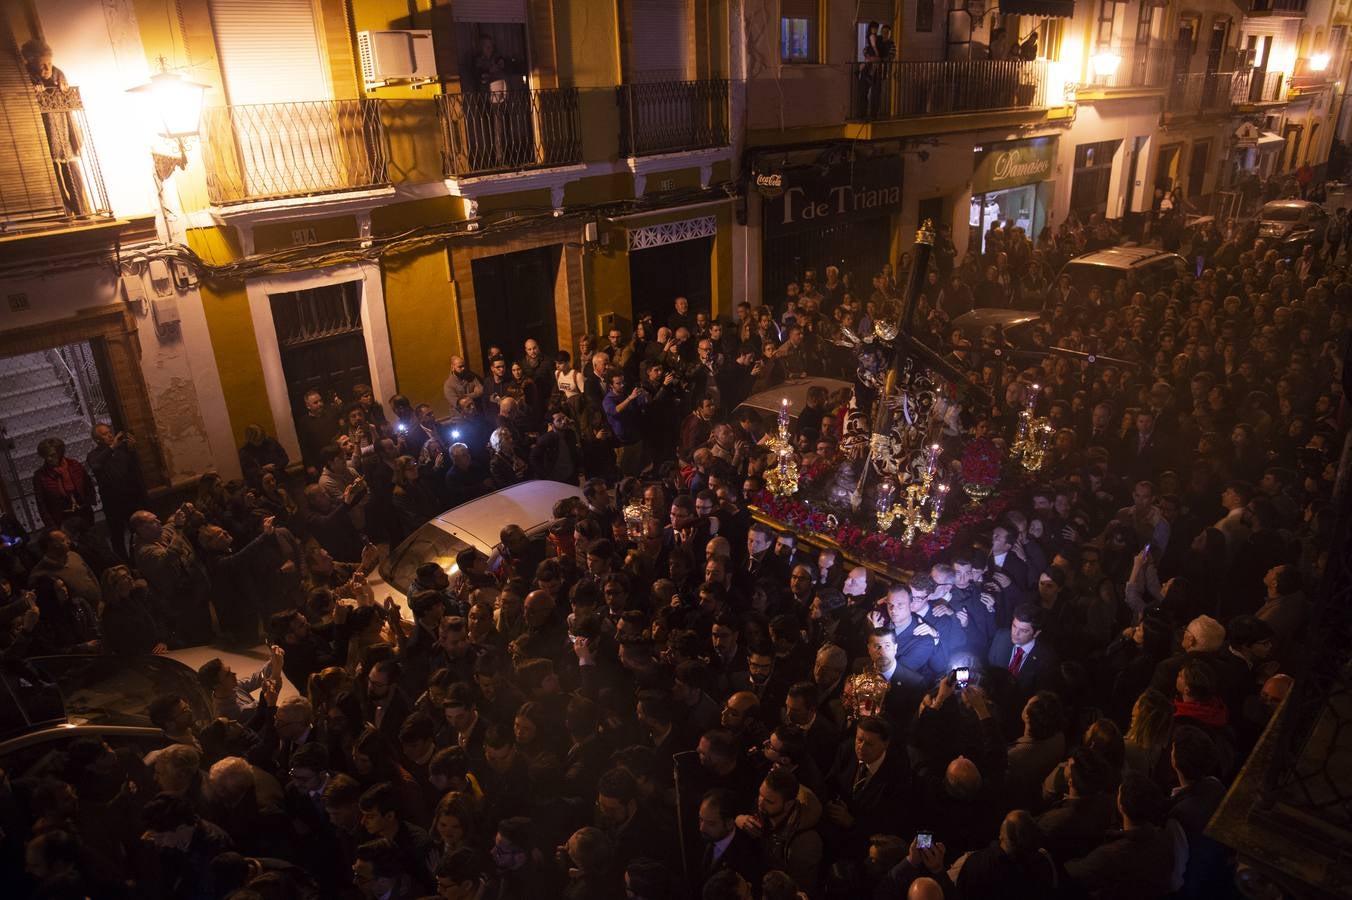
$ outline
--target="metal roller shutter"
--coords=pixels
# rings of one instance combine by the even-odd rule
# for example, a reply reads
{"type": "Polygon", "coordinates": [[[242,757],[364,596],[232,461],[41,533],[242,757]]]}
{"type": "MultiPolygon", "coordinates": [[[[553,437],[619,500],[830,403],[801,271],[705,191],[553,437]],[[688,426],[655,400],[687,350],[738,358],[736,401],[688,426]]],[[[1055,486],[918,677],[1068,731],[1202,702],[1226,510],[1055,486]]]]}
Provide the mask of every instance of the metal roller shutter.
{"type": "Polygon", "coordinates": [[[472,23],[503,23],[526,24],[527,20],[525,0],[452,0],[452,15],[456,21],[472,23]]]}
{"type": "MultiPolygon", "coordinates": [[[[0,52],[0,223],[65,214],[65,209],[55,177],[51,155],[42,119],[30,80],[20,60],[6,52],[0,52]]],[[[6,50],[15,45],[11,38],[4,43],[6,50]]],[[[9,37],[7,26],[3,36],[9,37]]]]}
{"type": "Polygon", "coordinates": [[[311,0],[210,0],[210,10],[229,103],[234,106],[330,99],[332,95],[316,26],[311,0]]]}

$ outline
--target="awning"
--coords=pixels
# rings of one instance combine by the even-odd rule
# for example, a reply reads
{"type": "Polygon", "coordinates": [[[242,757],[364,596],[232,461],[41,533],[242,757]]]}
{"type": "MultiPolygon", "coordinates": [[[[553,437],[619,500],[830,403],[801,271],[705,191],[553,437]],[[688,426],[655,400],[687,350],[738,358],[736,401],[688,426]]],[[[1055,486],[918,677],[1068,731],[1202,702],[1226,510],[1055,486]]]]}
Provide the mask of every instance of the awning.
{"type": "Polygon", "coordinates": [[[1257,148],[1261,152],[1270,152],[1285,144],[1285,138],[1272,132],[1263,132],[1257,140],[1257,148]]]}
{"type": "Polygon", "coordinates": [[[1002,0],[999,4],[999,12],[1003,15],[1014,15],[1048,17],[1062,17],[1071,18],[1074,14],[1074,0],[1002,0]]]}

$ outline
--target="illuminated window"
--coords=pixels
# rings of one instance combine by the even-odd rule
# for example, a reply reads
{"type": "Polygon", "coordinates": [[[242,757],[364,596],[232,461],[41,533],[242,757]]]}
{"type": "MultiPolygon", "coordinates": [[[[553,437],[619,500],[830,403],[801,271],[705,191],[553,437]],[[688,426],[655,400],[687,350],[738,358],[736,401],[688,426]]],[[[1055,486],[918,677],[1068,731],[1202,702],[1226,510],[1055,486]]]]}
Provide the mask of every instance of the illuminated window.
{"type": "Polygon", "coordinates": [[[818,23],[819,9],[817,0],[782,0],[780,24],[780,53],[782,61],[788,63],[814,63],[818,61],[818,23]]]}

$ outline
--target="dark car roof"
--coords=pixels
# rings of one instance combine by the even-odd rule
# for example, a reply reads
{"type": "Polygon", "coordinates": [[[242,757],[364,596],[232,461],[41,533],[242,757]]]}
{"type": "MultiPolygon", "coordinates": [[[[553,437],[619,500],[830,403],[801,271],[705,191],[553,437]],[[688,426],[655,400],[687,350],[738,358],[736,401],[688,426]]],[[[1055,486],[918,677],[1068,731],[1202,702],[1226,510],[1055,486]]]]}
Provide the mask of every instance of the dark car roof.
{"type": "Polygon", "coordinates": [[[151,726],[147,709],[154,698],[168,694],[178,694],[187,701],[199,723],[212,717],[209,700],[191,667],[162,656],[125,657],[86,655],[33,657],[27,664],[7,665],[0,674],[0,737],[10,737],[27,731],[60,723],[138,726],[151,726]]]}

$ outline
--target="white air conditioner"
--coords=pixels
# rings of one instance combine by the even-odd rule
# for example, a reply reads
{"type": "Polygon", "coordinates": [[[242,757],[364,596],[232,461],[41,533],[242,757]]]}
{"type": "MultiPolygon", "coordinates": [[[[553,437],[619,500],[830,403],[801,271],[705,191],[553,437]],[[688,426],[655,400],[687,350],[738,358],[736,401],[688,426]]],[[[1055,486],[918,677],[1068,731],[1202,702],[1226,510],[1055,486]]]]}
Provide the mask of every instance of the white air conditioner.
{"type": "Polygon", "coordinates": [[[436,79],[436,69],[431,30],[387,30],[383,31],[362,31],[358,33],[358,47],[363,80],[368,90],[397,83],[426,84],[436,79]]]}

